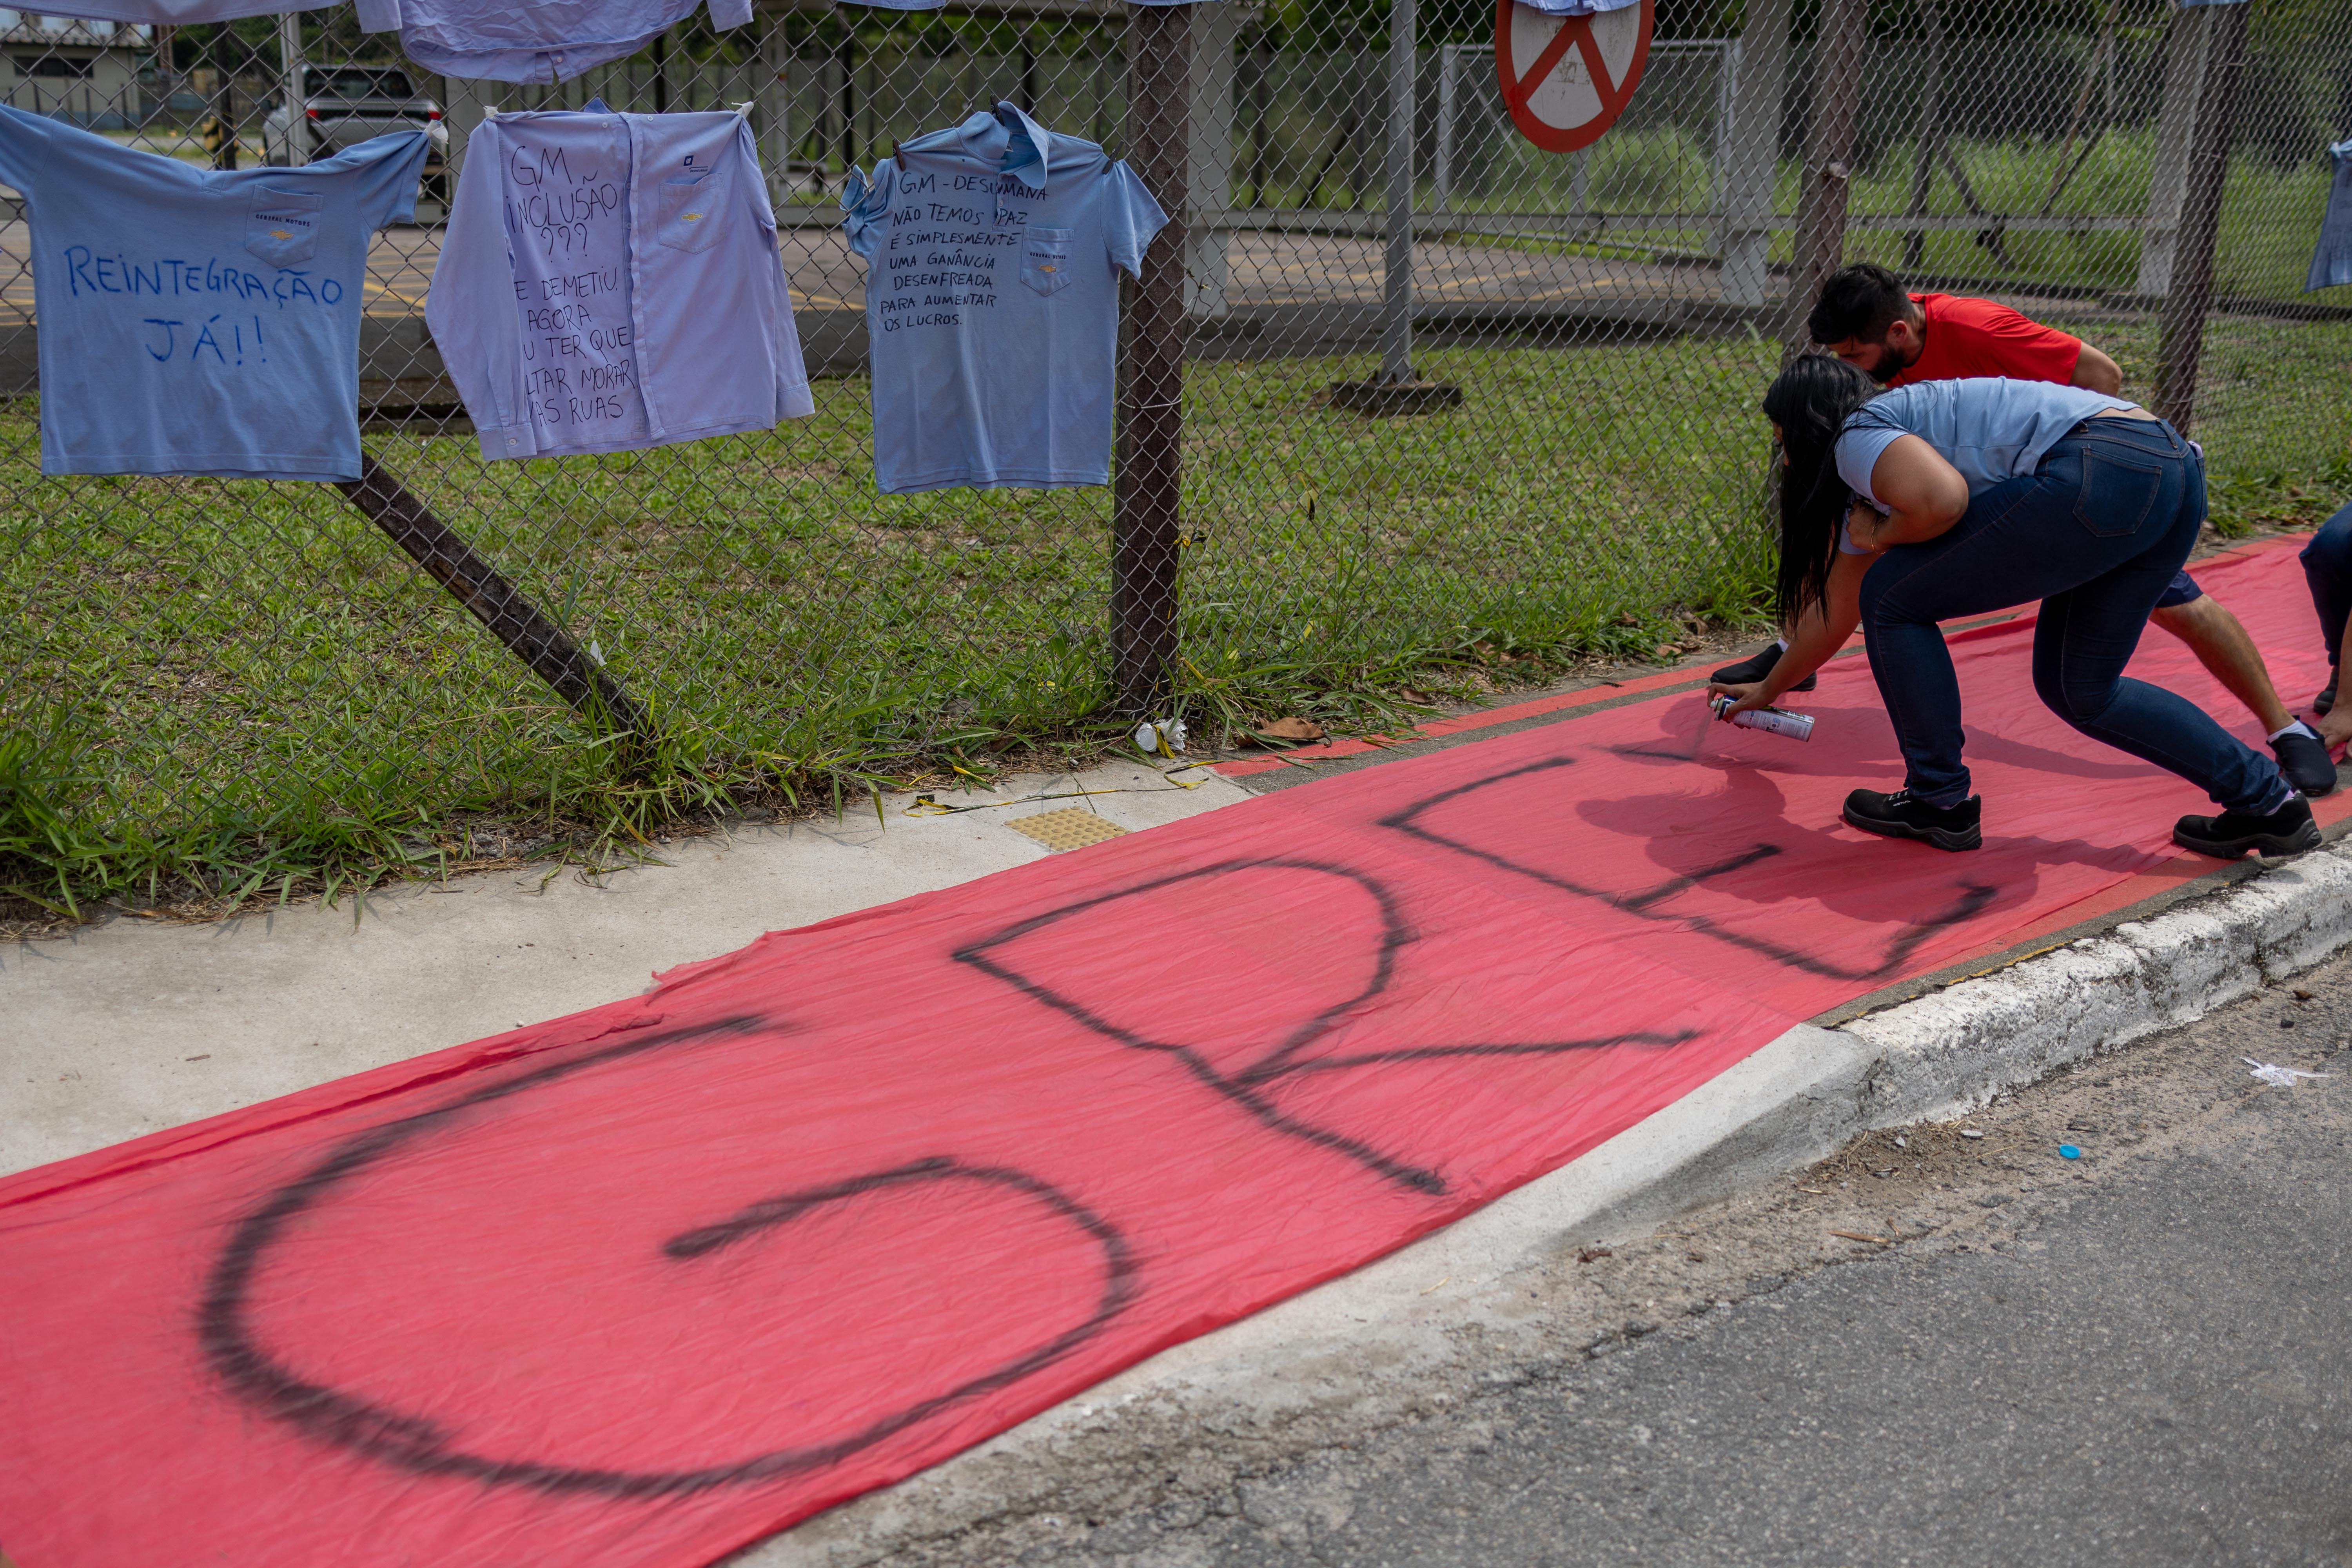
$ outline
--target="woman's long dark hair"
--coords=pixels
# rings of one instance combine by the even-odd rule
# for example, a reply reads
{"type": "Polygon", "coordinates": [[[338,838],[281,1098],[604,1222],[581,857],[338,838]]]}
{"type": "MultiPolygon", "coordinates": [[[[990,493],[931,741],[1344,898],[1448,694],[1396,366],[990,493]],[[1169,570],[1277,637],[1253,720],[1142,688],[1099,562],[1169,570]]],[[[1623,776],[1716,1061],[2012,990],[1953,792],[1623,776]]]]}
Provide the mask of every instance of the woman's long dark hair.
{"type": "Polygon", "coordinates": [[[1776,607],[1784,626],[1792,625],[1803,610],[1823,603],[1848,504],[1849,489],[1836,470],[1832,451],[1846,417],[1881,390],[1864,371],[1833,357],[1813,353],[1795,360],[1774,380],[1764,397],[1761,409],[1780,427],[1787,465],[1780,474],[1780,553],[1776,585],[1776,607]]]}

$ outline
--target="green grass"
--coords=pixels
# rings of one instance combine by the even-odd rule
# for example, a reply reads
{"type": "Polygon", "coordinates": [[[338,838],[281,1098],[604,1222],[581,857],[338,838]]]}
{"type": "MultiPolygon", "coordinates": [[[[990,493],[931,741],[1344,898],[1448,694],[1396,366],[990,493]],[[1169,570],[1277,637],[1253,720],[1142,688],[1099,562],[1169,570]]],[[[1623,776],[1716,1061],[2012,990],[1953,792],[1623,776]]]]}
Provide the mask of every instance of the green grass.
{"type": "MultiPolygon", "coordinates": [[[[772,433],[614,457],[485,466],[461,436],[370,435],[376,455],[612,667],[654,710],[664,742],[641,767],[556,701],[329,487],[196,480],[39,479],[30,401],[0,410],[0,489],[20,499],[1,522],[0,885],[68,912],[94,899],[276,898],[510,852],[499,824],[536,823],[538,837],[625,847],[679,816],[734,807],[837,805],[873,782],[990,769],[1042,745],[1083,747],[1106,736],[1108,490],[878,496],[871,481],[864,381],[820,382],[818,416],[772,433]]],[[[1368,360],[1285,360],[1188,368],[1183,636],[1185,703],[1208,728],[1296,711],[1343,727],[1395,722],[1412,688],[1472,694],[1594,656],[1644,657],[1681,637],[1689,619],[1757,620],[1770,555],[1764,521],[1765,431],[1753,405],[1778,357],[1771,344],[1738,338],[1557,350],[1438,349],[1421,368],[1465,388],[1460,411],[1374,421],[1324,405],[1328,384],[1370,371],[1368,360]]],[[[2231,527],[2321,515],[2352,492],[2352,327],[2220,323],[2210,336],[2206,422],[2220,521],[2231,527]]],[[[2153,336],[2138,327],[2100,336],[2144,382],[2153,336]]]]}

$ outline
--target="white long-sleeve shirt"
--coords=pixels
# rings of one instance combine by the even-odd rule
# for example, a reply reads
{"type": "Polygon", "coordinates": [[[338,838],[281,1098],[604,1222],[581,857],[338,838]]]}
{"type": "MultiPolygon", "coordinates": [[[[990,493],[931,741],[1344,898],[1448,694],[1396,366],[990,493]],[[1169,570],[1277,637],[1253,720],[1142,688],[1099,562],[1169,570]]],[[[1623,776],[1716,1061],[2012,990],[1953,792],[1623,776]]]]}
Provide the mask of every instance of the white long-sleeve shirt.
{"type": "Polygon", "coordinates": [[[427,300],[426,322],[473,420],[485,459],[618,451],[770,427],[814,410],[768,198],[748,125],[735,113],[617,114],[593,103],[587,110],[499,114],[473,132],[427,300]]]}

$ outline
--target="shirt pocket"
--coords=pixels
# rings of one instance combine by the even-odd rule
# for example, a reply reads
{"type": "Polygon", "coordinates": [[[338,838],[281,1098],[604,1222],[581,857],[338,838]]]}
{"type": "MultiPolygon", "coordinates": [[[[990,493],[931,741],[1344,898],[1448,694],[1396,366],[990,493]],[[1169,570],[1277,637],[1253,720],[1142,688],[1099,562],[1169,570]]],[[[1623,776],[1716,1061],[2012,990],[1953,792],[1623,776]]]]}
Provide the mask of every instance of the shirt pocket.
{"type": "Polygon", "coordinates": [[[693,254],[708,249],[719,239],[724,217],[723,203],[728,183],[716,170],[694,171],[665,178],[656,188],[656,236],[662,245],[693,254]]]}
{"type": "Polygon", "coordinates": [[[315,251],[324,202],[322,194],[283,191],[263,186],[255,191],[248,208],[245,246],[252,255],[275,267],[287,267],[310,259],[315,251]]]}
{"type": "Polygon", "coordinates": [[[1070,282],[1074,231],[1067,228],[1033,227],[1024,231],[1021,272],[1023,283],[1042,295],[1052,295],[1070,282]]]}

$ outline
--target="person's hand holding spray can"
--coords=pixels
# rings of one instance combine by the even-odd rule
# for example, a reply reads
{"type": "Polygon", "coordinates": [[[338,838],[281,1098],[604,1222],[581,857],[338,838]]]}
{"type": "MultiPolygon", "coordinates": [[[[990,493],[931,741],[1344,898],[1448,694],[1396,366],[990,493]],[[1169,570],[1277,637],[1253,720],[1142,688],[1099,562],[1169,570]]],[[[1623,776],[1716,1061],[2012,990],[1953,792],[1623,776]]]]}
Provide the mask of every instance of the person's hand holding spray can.
{"type": "Polygon", "coordinates": [[[1711,699],[1710,706],[1718,719],[1725,719],[1736,726],[1753,729],[1802,742],[1810,740],[1814,723],[1813,716],[1771,708],[1744,710],[1736,713],[1729,712],[1737,700],[1727,693],[1711,699]]]}
{"type": "MultiPolygon", "coordinates": [[[[1788,711],[1771,705],[1778,693],[1792,688],[1835,652],[1850,637],[1858,616],[1850,591],[1842,615],[1834,625],[1823,606],[1801,616],[1766,679],[1741,685],[1714,684],[1707,704],[1716,720],[1801,742],[1810,740],[1815,720],[1810,715],[1788,711]]],[[[1887,514],[1866,498],[1850,493],[1844,542],[1839,556],[1842,562],[1874,560],[1885,548],[1878,537],[1887,514]]]]}

